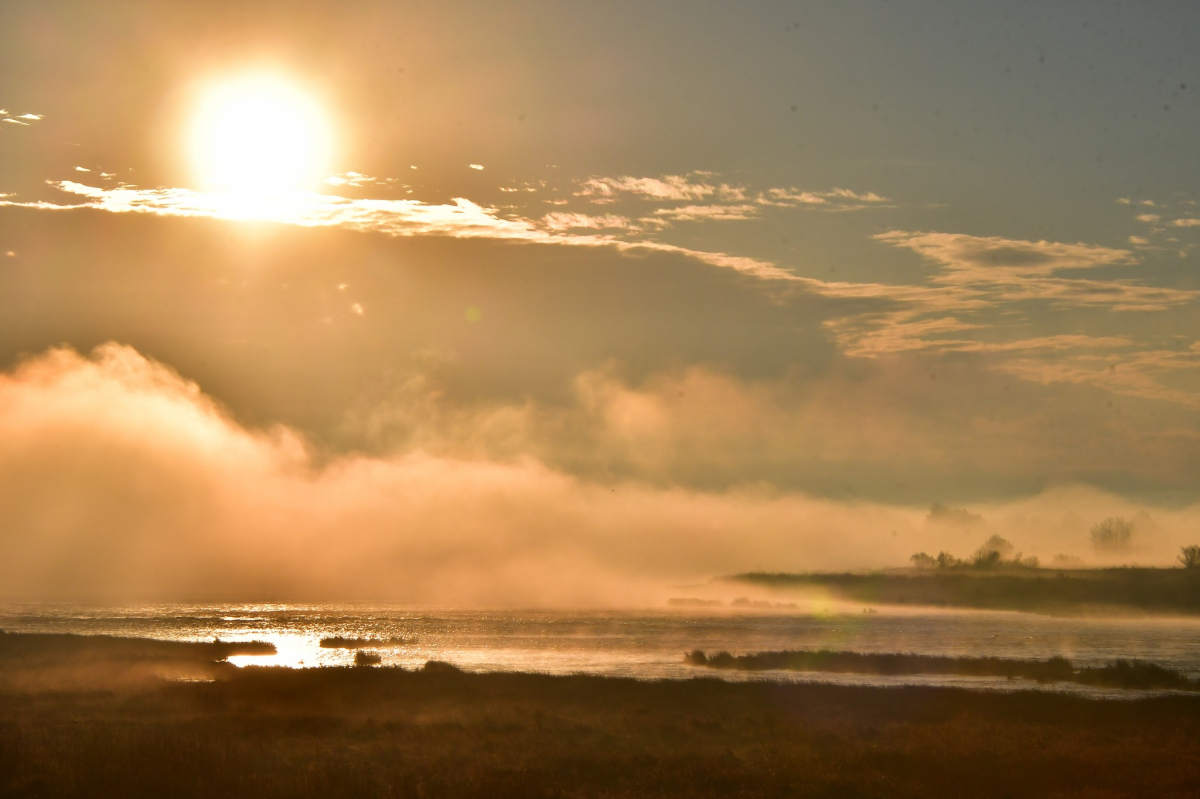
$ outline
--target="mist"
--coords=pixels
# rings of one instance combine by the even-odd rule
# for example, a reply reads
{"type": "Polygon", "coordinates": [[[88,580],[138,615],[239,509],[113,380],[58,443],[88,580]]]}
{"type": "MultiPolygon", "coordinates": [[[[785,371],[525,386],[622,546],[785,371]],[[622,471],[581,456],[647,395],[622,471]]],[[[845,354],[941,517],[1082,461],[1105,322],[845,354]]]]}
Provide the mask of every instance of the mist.
{"type": "Polygon", "coordinates": [[[970,553],[989,535],[1001,534],[1027,555],[1067,554],[1094,563],[1104,559],[1089,547],[1088,526],[1109,514],[1142,515],[1127,562],[1167,564],[1200,518],[1200,508],[1147,509],[1087,487],[1065,487],[1013,502],[972,507],[962,519],[939,517],[928,509],[866,502],[842,502],[774,489],[763,483],[709,492],[625,479],[583,479],[527,456],[454,455],[433,441],[384,456],[322,454],[297,432],[283,426],[255,430],[241,425],[194,383],[127,347],[108,343],[87,356],[59,348],[27,360],[0,379],[0,578],[8,598],[54,600],[159,600],[233,597],[288,600],[369,599],[471,606],[657,606],[679,586],[745,570],[793,571],[870,569],[903,566],[916,550],[970,553]]]}

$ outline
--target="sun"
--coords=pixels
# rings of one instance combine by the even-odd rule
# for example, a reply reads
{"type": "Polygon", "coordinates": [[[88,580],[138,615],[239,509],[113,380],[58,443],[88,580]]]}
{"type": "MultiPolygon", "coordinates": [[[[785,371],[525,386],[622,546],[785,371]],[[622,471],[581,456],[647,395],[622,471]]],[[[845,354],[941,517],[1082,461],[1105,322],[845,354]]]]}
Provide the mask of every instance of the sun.
{"type": "Polygon", "coordinates": [[[313,97],[286,80],[274,75],[249,75],[214,84],[203,94],[192,123],[190,147],[195,175],[206,189],[243,194],[281,194],[315,187],[328,172],[332,146],[331,130],[322,109],[313,97]]]}

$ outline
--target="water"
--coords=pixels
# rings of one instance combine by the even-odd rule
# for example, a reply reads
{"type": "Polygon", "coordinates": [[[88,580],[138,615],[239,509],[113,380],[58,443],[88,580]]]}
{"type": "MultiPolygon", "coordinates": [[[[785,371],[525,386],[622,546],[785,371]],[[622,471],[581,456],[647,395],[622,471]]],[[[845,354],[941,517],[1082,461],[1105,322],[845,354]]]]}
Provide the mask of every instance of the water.
{"type": "Polygon", "coordinates": [[[895,608],[866,613],[860,608],[831,612],[738,612],[727,610],[562,611],[469,611],[344,604],[284,605],[211,604],[114,607],[0,605],[0,628],[13,632],[46,632],[113,635],[189,641],[263,640],[277,645],[277,656],[234,656],[234,663],[306,667],[352,664],[354,650],[320,648],[322,637],[403,638],[406,642],[373,650],[382,656],[384,664],[413,668],[435,658],[471,671],[532,671],[556,674],[582,673],[650,679],[704,676],[726,679],[785,679],[844,683],[957,685],[994,689],[1036,688],[1124,696],[1122,692],[1065,684],[1038,686],[1019,680],[926,675],[895,677],[778,672],[752,673],[709,670],[684,664],[683,653],[696,649],[742,653],[788,649],[817,649],[1042,659],[1062,654],[1078,665],[1101,665],[1117,658],[1142,658],[1200,678],[1200,620],[1172,618],[1142,619],[1058,618],[1013,612],[937,611],[895,608]]]}

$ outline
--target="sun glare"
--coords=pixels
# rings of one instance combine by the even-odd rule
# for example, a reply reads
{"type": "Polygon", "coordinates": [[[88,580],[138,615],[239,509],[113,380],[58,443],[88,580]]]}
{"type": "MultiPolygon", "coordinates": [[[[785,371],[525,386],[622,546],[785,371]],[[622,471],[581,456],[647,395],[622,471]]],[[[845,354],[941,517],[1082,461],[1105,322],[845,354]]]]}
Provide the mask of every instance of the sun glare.
{"type": "Polygon", "coordinates": [[[330,130],[322,110],[312,97],[286,81],[274,76],[248,76],[214,85],[201,99],[191,129],[191,154],[196,175],[206,189],[245,194],[279,194],[315,187],[328,170],[332,143],[330,130]]]}

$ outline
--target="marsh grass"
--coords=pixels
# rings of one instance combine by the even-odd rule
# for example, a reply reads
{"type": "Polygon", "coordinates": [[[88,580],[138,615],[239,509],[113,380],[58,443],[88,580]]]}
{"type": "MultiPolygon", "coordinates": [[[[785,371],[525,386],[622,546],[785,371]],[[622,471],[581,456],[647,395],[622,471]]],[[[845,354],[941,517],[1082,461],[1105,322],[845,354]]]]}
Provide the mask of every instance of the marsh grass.
{"type": "Polygon", "coordinates": [[[950,675],[1034,680],[1039,683],[1068,682],[1098,687],[1153,690],[1158,689],[1200,691],[1200,683],[1177,671],[1146,661],[1120,659],[1101,667],[1075,667],[1067,658],[1055,657],[1044,660],[985,657],[958,657],[921,655],[902,653],[865,653],[825,650],[808,650],[765,652],[735,656],[725,651],[708,656],[701,649],[684,656],[689,664],[711,668],[750,671],[782,670],[804,672],[848,673],[888,676],[919,675],[950,675]]]}
{"type": "MultiPolygon", "coordinates": [[[[918,687],[876,688],[711,679],[663,681],[505,673],[473,674],[436,662],[416,672],[393,668],[232,668],[211,683],[147,681],[135,690],[126,684],[86,690],[0,691],[0,797],[82,797],[112,799],[228,797],[234,799],[389,797],[928,797],[1195,796],[1200,774],[1200,698],[1185,695],[1130,701],[1099,701],[1042,692],[992,693],[918,687]]],[[[0,651],[0,671],[11,665],[0,651]]],[[[75,641],[86,657],[87,640],[75,641]]]]}
{"type": "Polygon", "coordinates": [[[374,648],[383,648],[414,643],[414,639],[400,637],[378,638],[347,638],[339,636],[321,638],[319,646],[323,648],[363,649],[374,648]]]}
{"type": "Polygon", "coordinates": [[[382,656],[376,653],[360,649],[355,651],[354,662],[355,666],[365,666],[380,665],[382,662],[382,656]]]}

